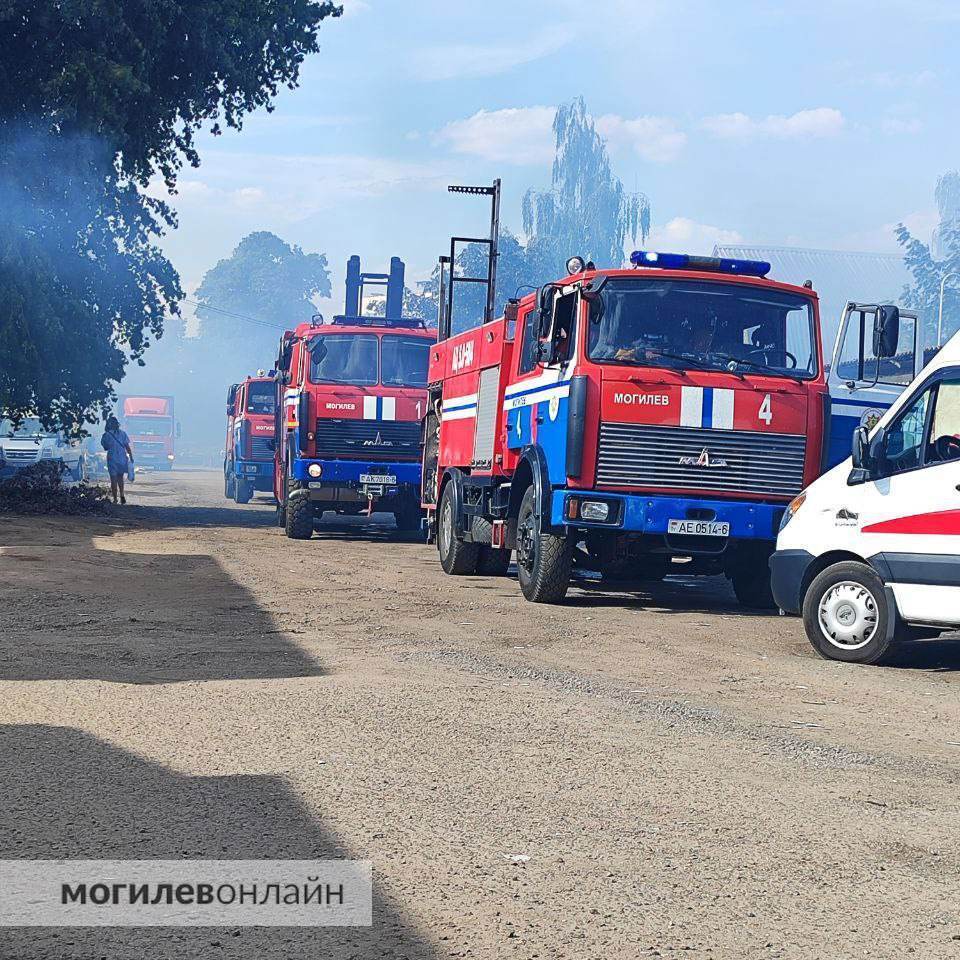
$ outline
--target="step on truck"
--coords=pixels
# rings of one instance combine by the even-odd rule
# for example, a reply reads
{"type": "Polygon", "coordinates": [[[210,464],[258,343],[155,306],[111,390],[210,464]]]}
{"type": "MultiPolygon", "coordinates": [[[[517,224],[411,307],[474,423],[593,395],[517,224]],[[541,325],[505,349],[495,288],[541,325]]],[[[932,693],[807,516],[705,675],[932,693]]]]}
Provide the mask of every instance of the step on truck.
{"type": "Polygon", "coordinates": [[[161,471],[172,471],[176,459],[175,442],[181,435],[180,423],[174,418],[174,398],[170,396],[127,395],[118,397],[117,417],[130,440],[136,467],[149,466],[161,471]]]}
{"type": "MultiPolygon", "coordinates": [[[[493,210],[487,277],[462,277],[452,270],[460,245],[477,239],[455,237],[440,263],[442,288],[439,342],[430,351],[428,414],[425,426],[423,506],[447,574],[505,573],[515,549],[520,588],[528,601],[557,603],[565,596],[574,563],[608,581],[655,581],[670,573],[726,574],[745,607],[772,607],[768,562],[787,504],[828,465],[831,407],[823,364],[818,299],[811,285],[795,286],[768,279],[769,263],[637,251],[630,269],[600,269],[576,256],[567,263],[567,276],[507,305],[504,317],[494,317],[499,182],[490,187],[450,189],[491,197],[493,210]],[[481,325],[454,335],[456,292],[463,282],[487,284],[487,306],[481,325]]],[[[874,312],[878,331],[887,314],[874,312]]]]}
{"type": "Polygon", "coordinates": [[[282,336],[277,362],[277,394],[274,491],[278,504],[278,521],[291,539],[308,539],[325,510],[350,515],[393,512],[399,530],[412,534],[421,530],[422,514],[420,503],[422,419],[425,413],[428,352],[437,335],[420,320],[403,317],[404,263],[394,256],[389,274],[362,273],[359,256],[348,261],[345,312],[326,324],[319,316],[282,336]],[[385,288],[384,317],[363,315],[366,288],[385,288]]]}
{"type": "Polygon", "coordinates": [[[224,496],[240,504],[246,504],[252,499],[254,492],[273,492],[273,475],[276,397],[275,377],[259,370],[258,374],[230,387],[227,396],[227,423],[224,464],[224,496]]]}

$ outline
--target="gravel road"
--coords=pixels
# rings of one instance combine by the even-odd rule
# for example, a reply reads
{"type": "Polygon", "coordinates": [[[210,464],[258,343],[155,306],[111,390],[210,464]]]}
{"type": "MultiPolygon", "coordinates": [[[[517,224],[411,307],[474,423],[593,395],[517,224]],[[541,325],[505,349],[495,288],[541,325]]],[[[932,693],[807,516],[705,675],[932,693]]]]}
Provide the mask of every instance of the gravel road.
{"type": "Polygon", "coordinates": [[[445,578],[432,548],[396,536],[391,518],[326,523],[309,543],[285,540],[264,498],[240,508],[222,499],[222,480],[212,472],[138,478],[124,512],[99,520],[0,520],[0,858],[359,858],[373,861],[375,921],[371,928],[0,929],[0,958],[433,958],[813,958],[960,957],[960,639],[904,647],[891,667],[857,668],[815,660],[796,620],[742,613],[724,581],[672,578],[649,593],[604,593],[583,581],[558,608],[524,602],[514,578],[445,578]]]}

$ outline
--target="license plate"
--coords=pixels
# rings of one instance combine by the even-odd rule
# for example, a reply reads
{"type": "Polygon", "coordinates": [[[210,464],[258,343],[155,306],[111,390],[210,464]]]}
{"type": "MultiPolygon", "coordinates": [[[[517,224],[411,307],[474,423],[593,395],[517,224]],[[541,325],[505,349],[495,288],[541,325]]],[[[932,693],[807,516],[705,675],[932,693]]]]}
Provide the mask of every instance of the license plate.
{"type": "Polygon", "coordinates": [[[705,536],[726,538],[730,533],[730,524],[726,522],[670,519],[668,523],[668,533],[676,535],[705,536]]]}
{"type": "Polygon", "coordinates": [[[362,484],[379,485],[392,485],[397,483],[397,477],[389,475],[360,474],[360,481],[362,484]]]}

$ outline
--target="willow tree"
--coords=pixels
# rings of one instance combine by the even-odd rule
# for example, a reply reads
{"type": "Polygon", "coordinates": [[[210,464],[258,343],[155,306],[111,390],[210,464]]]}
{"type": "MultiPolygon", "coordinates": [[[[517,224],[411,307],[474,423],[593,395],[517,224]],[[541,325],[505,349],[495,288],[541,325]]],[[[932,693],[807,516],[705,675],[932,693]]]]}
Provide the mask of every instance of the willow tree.
{"type": "Polygon", "coordinates": [[[544,192],[529,190],[523,200],[523,227],[529,238],[526,249],[528,270],[542,281],[558,274],[569,257],[577,253],[605,267],[619,267],[624,259],[625,244],[628,238],[633,242],[648,235],[650,228],[650,205],[646,195],[626,193],[621,181],[613,174],[605,143],[598,133],[581,97],[558,109],[553,126],[556,142],[551,188],[544,192]]]}

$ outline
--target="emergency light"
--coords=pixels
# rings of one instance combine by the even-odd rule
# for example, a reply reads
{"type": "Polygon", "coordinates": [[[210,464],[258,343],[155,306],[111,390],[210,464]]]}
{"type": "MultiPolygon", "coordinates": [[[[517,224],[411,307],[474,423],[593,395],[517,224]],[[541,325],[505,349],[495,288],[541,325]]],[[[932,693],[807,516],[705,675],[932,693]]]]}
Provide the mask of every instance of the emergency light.
{"type": "Polygon", "coordinates": [[[707,271],[765,278],[772,268],[770,263],[763,261],[699,256],[638,250],[632,253],[630,259],[632,264],[637,267],[649,267],[665,269],[707,271]]]}

